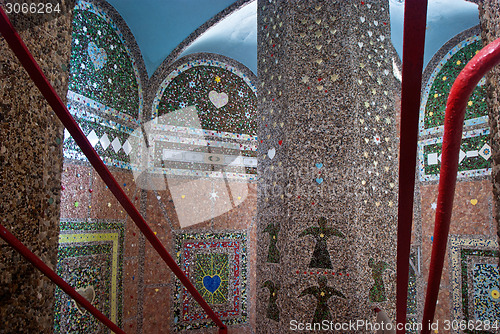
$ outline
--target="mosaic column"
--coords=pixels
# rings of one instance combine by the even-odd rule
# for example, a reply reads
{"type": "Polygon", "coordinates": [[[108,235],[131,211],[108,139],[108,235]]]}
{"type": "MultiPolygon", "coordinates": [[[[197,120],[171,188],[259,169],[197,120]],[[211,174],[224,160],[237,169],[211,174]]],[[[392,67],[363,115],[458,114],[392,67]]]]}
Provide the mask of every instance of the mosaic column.
{"type": "MultiPolygon", "coordinates": [[[[3,39],[0,42],[0,122],[2,126],[0,144],[0,209],[3,225],[48,265],[55,269],[57,253],[61,187],[63,127],[3,39]]],[[[54,310],[54,285],[22,257],[2,241],[0,247],[0,333],[52,333],[54,310]]],[[[11,20],[47,77],[62,98],[66,95],[71,41],[71,29],[72,1],[59,1],[58,7],[49,8],[50,2],[43,8],[44,14],[28,14],[8,15],[11,20]]],[[[5,1],[2,7],[8,11],[5,1]]]]}
{"type": "MultiPolygon", "coordinates": [[[[493,192],[495,200],[494,216],[497,222],[497,239],[500,244],[500,147],[499,124],[500,100],[500,84],[499,80],[500,74],[500,69],[496,65],[487,75],[487,81],[486,85],[488,94],[487,99],[489,114],[489,119],[491,134],[491,144],[493,161],[491,165],[492,171],[493,192]]],[[[498,1],[490,0],[479,1],[480,16],[480,22],[482,30],[482,38],[485,45],[499,38],[500,38],[500,32],[499,28],[500,20],[498,14],[500,10],[500,5],[498,1]]]]}
{"type": "MultiPolygon", "coordinates": [[[[282,333],[325,320],[328,326],[359,320],[374,320],[373,305],[383,308],[394,318],[395,296],[395,261],[397,201],[396,185],[398,164],[394,98],[396,83],[393,72],[395,53],[390,42],[389,10],[387,1],[352,2],[338,1],[272,1],[259,1],[258,24],[259,118],[259,164],[257,290],[257,332],[282,333]]],[[[366,332],[365,328],[356,328],[355,332],[366,332]]]]}

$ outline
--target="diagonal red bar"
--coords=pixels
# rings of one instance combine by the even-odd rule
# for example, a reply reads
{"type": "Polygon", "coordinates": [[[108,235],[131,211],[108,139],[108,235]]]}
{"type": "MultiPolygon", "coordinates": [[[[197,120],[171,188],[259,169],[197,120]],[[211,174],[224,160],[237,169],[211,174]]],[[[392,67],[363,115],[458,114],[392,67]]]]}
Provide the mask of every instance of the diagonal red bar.
{"type": "MultiPolygon", "coordinates": [[[[405,0],[403,48],[402,77],[401,110],[400,141],[399,170],[398,219],[397,254],[397,274],[396,319],[398,325],[406,323],[407,301],[409,269],[409,259],[411,238],[414,196],[416,158],[417,154],[418,126],[425,37],[427,6],[427,0],[405,0]]],[[[404,325],[397,333],[404,333],[404,325]]]]}
{"type": "Polygon", "coordinates": [[[454,195],[458,169],[458,163],[465,111],[470,96],[480,80],[491,68],[500,63],[500,38],[485,47],[468,62],[455,81],[450,91],[446,106],[441,166],[435,222],[434,235],[425,304],[423,318],[423,329],[420,334],[430,334],[430,325],[434,318],[445,254],[453,206],[454,195]]]}
{"type": "Polygon", "coordinates": [[[164,247],[147,224],[144,219],[121,188],[95,151],[78,125],[69,112],[67,108],[48,81],[8,18],[2,7],[0,10],[0,30],[5,39],[14,53],[33,81],[54,111],[76,142],[109,189],[157,252],[195,299],[219,328],[221,333],[225,332],[227,328],[222,322],[196,289],[164,247]]]}
{"type": "Polygon", "coordinates": [[[114,332],[118,334],[124,334],[126,333],[110,320],[72,287],[51,269],[39,258],[24,245],[2,225],[0,223],[0,237],[3,239],[45,275],[71,297],[81,305],[106,326],[114,332]]]}

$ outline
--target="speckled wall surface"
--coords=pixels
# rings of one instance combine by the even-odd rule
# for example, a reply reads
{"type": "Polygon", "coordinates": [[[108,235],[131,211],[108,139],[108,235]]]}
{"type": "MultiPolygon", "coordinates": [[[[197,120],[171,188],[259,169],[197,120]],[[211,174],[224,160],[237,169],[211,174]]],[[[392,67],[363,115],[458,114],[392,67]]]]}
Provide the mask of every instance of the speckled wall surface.
{"type": "Polygon", "coordinates": [[[350,2],[338,1],[259,1],[258,25],[259,75],[259,145],[257,328],[258,333],[284,333],[292,329],[290,321],[307,323],[329,320],[340,323],[360,319],[374,320],[372,306],[378,305],[394,317],[395,297],[395,268],[397,153],[394,98],[396,80],[393,75],[393,58],[395,54],[391,45],[388,3],[384,1],[350,2]]]}
{"type": "MultiPolygon", "coordinates": [[[[2,38],[0,57],[1,104],[0,119],[1,128],[0,161],[0,209],[3,225],[52,268],[56,265],[61,191],[62,153],[63,128],[57,118],[8,47],[2,38]]],[[[22,257],[1,240],[0,250],[0,333],[52,333],[52,328],[54,313],[54,285],[22,257]]],[[[21,15],[9,16],[9,17],[46,75],[59,94],[64,96],[68,85],[68,68],[71,44],[71,17],[74,1],[61,1],[61,13],[21,15]]]]}
{"type": "MultiPolygon", "coordinates": [[[[500,203],[498,199],[500,195],[500,139],[499,132],[500,96],[500,85],[499,81],[500,75],[500,68],[497,66],[487,74],[487,102],[489,110],[489,121],[491,132],[491,141],[493,157],[492,167],[493,193],[496,198],[494,216],[497,222],[497,231],[498,241],[500,244],[500,203]]],[[[485,0],[479,1],[480,15],[480,21],[482,29],[481,37],[486,45],[500,37],[500,19],[498,14],[500,11],[500,2],[493,0],[485,0]]]]}

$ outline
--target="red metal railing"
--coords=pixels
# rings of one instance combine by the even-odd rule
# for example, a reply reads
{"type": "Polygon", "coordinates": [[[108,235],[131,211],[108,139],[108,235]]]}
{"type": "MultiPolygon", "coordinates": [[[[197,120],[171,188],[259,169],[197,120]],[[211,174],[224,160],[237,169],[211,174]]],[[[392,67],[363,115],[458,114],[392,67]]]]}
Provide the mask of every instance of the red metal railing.
{"type": "Polygon", "coordinates": [[[409,0],[405,1],[403,48],[402,79],[401,108],[400,143],[399,170],[398,222],[397,251],[397,269],[396,322],[403,325],[397,333],[404,333],[404,326],[406,322],[409,269],[409,260],[411,239],[413,212],[415,177],[415,171],[417,151],[419,111],[424,49],[427,6],[427,0],[409,0]]]}
{"type": "Polygon", "coordinates": [[[450,91],[446,107],[441,165],[435,221],[434,236],[429,272],[429,276],[423,318],[423,327],[422,334],[430,333],[429,324],[433,321],[439,289],[452,213],[455,187],[458,169],[458,163],[465,111],[470,96],[482,77],[496,65],[500,63],[500,38],[485,47],[468,62],[455,81],[450,91]]]}
{"type": "MultiPolygon", "coordinates": [[[[79,126],[73,118],[64,104],[48,81],[8,18],[4,10],[0,7],[0,31],[10,47],[35,84],[80,148],[112,193],[157,252],[208,315],[216,324],[219,328],[219,333],[227,333],[227,328],[222,322],[196,289],[164,247],[109,171],[91,145],[79,126]]],[[[16,248],[13,244],[15,238],[4,238],[7,242],[24,256],[39,269],[46,274],[42,268],[43,262],[23,246],[16,248]]],[[[96,313],[97,309],[89,307],[90,303],[80,302],[87,310],[109,327],[102,314],[96,313]]],[[[58,283],[62,283],[62,279],[54,273],[54,282],[62,288],[58,283]]],[[[78,294],[73,290],[71,297],[82,300],[78,294]]],[[[10,233],[0,233],[2,237],[10,233]]],[[[4,229],[2,225],[2,232],[9,232],[4,229]]],[[[16,238],[18,244],[22,245],[16,238]]]]}

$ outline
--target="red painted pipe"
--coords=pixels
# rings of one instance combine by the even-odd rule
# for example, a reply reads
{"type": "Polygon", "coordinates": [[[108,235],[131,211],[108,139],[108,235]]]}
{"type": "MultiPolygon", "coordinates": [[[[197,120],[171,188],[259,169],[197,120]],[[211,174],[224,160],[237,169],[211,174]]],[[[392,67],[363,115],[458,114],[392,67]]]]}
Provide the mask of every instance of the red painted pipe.
{"type": "Polygon", "coordinates": [[[196,289],[164,247],[138,211],[101,160],[76,122],[69,112],[67,108],[48,81],[38,65],[11,23],[3,9],[4,8],[0,8],[0,30],[5,39],[14,53],[33,81],[54,111],[76,142],[109,189],[161,257],[204,310],[220,329],[221,331],[226,329],[226,327],[196,289]]]}
{"type": "MultiPolygon", "coordinates": [[[[427,5],[427,0],[406,0],[405,5],[402,74],[400,142],[399,172],[398,217],[397,258],[396,320],[398,324],[406,324],[409,263],[413,212],[415,177],[415,171],[417,151],[419,111],[425,38],[427,5]]],[[[404,334],[404,325],[402,330],[396,332],[404,334]]]]}
{"type": "Polygon", "coordinates": [[[17,251],[38,269],[53,282],[100,321],[115,333],[124,334],[126,333],[110,320],[72,287],[51,269],[39,258],[24,245],[2,225],[0,223],[0,237],[8,243],[13,248],[17,251]]]}
{"type": "Polygon", "coordinates": [[[453,206],[453,202],[458,168],[459,151],[461,142],[465,110],[470,96],[482,77],[497,64],[500,63],[500,38],[485,47],[468,62],[455,81],[450,91],[447,103],[445,118],[441,165],[433,242],[426,298],[424,308],[422,334],[430,333],[429,325],[433,320],[435,312],[445,254],[453,206]]]}

